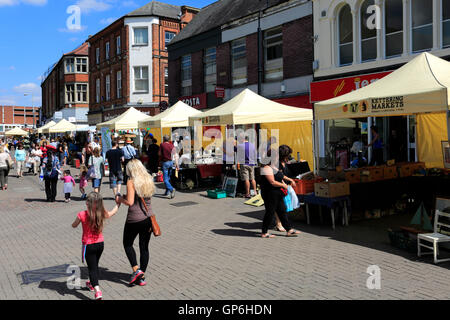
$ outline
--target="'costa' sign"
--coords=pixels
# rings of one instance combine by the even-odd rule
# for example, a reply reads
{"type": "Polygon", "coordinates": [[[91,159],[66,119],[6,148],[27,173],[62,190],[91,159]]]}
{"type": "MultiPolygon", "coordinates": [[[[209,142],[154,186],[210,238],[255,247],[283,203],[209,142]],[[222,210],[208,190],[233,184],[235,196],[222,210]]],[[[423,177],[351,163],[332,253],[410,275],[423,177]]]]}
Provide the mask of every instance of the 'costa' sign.
{"type": "Polygon", "coordinates": [[[207,108],[207,98],[206,93],[202,93],[204,94],[195,95],[191,96],[181,97],[179,100],[192,107],[198,109],[203,109],[207,108]]]}

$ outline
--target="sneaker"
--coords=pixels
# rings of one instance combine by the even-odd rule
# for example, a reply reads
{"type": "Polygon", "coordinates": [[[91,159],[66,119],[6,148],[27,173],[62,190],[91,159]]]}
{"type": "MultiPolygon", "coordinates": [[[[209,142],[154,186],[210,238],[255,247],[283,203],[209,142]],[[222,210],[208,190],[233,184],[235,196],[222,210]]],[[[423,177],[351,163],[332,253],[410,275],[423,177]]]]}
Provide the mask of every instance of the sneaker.
{"type": "Polygon", "coordinates": [[[142,278],[138,281],[138,285],[141,286],[145,286],[147,284],[145,280],[142,278]]]}
{"type": "Polygon", "coordinates": [[[88,288],[90,292],[94,292],[95,290],[93,286],[91,285],[90,281],[87,281],[86,283],[86,287],[88,288]]]}
{"type": "Polygon", "coordinates": [[[137,270],[135,273],[134,271],[131,277],[131,281],[130,279],[129,285],[131,285],[138,281],[139,280],[144,276],[144,272],[140,271],[142,270],[137,270]]]}
{"type": "Polygon", "coordinates": [[[174,188],[173,190],[170,194],[170,199],[174,199],[175,197],[175,192],[176,192],[174,188]]]}
{"type": "Polygon", "coordinates": [[[102,293],[101,291],[97,291],[95,294],[95,300],[102,300],[102,293]]]}

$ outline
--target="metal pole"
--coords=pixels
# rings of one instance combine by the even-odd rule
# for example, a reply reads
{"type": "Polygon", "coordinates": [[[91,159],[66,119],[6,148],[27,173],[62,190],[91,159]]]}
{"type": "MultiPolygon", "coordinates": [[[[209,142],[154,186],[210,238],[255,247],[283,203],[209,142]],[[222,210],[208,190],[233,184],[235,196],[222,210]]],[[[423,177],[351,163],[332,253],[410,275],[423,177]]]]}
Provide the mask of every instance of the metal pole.
{"type": "Polygon", "coordinates": [[[258,48],[258,95],[261,95],[262,89],[262,47],[261,49],[262,43],[262,36],[261,23],[262,9],[259,10],[258,21],[258,27],[257,32],[258,36],[258,40],[257,44],[258,48]]]}

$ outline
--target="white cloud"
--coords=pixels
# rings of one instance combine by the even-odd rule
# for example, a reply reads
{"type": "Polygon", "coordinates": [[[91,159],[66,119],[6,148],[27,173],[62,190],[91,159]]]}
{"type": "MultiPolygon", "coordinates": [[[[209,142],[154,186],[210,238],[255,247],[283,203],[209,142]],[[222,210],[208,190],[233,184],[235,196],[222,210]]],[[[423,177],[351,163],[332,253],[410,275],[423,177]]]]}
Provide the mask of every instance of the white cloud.
{"type": "Polygon", "coordinates": [[[18,101],[16,97],[14,96],[0,96],[0,105],[15,105],[19,104],[16,102],[18,101]]]}
{"type": "Polygon", "coordinates": [[[76,33],[85,31],[87,28],[87,26],[82,26],[78,29],[75,29],[61,28],[58,29],[58,32],[67,33],[76,33]]]}
{"type": "Polygon", "coordinates": [[[82,12],[87,13],[91,12],[92,11],[106,11],[112,8],[110,1],[112,0],[78,0],[76,4],[74,4],[80,7],[82,12]]]}
{"type": "Polygon", "coordinates": [[[122,7],[139,7],[139,6],[135,1],[131,0],[129,1],[122,1],[121,4],[122,7]]]}
{"type": "Polygon", "coordinates": [[[8,69],[12,71],[14,71],[16,69],[15,66],[10,66],[8,69]]]}
{"type": "Polygon", "coordinates": [[[100,24],[105,25],[109,25],[113,23],[113,22],[117,20],[117,18],[111,17],[109,18],[105,18],[100,20],[100,24]]]}
{"type": "Polygon", "coordinates": [[[25,83],[14,87],[13,89],[15,92],[22,93],[27,93],[34,92],[38,91],[40,87],[34,83],[25,83]]]}
{"type": "Polygon", "coordinates": [[[0,0],[0,7],[3,6],[13,6],[21,4],[27,4],[37,6],[45,6],[48,2],[48,0],[0,0]]]}
{"type": "Polygon", "coordinates": [[[33,5],[39,6],[43,6],[47,4],[47,0],[22,0],[23,3],[33,5]]]}
{"type": "Polygon", "coordinates": [[[0,7],[3,6],[10,6],[17,5],[19,3],[18,0],[0,0],[0,7]]]}

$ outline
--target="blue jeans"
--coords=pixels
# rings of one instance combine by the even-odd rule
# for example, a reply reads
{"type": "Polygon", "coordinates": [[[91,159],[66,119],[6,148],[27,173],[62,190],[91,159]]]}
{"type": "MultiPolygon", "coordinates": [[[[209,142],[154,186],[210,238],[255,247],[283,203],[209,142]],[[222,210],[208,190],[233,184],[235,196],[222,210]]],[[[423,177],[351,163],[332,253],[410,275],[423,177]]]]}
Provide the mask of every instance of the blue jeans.
{"type": "Polygon", "coordinates": [[[173,161],[162,162],[163,179],[166,187],[166,196],[170,191],[171,193],[174,189],[170,183],[170,178],[172,173],[173,161]]]}

